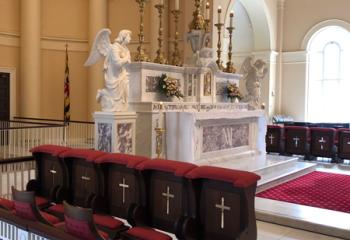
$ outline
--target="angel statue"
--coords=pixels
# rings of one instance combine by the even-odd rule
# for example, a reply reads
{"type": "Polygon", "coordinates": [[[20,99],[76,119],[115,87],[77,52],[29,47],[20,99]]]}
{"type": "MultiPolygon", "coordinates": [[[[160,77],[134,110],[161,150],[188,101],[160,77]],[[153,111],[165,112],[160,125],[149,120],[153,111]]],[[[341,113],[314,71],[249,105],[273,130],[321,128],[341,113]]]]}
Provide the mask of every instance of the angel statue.
{"type": "Polygon", "coordinates": [[[104,66],[104,88],[98,90],[96,98],[101,105],[102,111],[106,112],[127,111],[128,107],[129,85],[129,75],[125,66],[131,62],[130,52],[127,46],[131,39],[131,31],[127,30],[121,30],[118,36],[112,44],[110,41],[111,30],[105,28],[98,32],[92,47],[89,57],[83,66],[89,66],[94,65],[97,61],[103,57],[105,57],[104,66]]]}
{"type": "Polygon", "coordinates": [[[243,74],[243,78],[246,82],[246,84],[247,94],[244,96],[243,101],[249,103],[249,106],[254,109],[258,109],[260,107],[259,104],[261,93],[261,82],[264,78],[266,75],[268,71],[267,64],[263,60],[259,59],[254,62],[254,58],[250,56],[245,59],[241,67],[240,73],[243,74]]]}

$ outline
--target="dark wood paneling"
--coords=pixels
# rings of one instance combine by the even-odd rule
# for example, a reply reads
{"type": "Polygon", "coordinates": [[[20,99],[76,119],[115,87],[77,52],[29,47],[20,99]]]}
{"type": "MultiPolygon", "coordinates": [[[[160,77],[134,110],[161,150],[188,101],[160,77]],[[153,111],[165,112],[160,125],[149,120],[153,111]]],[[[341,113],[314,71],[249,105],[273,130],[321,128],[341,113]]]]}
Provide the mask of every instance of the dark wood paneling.
{"type": "Polygon", "coordinates": [[[10,116],[10,75],[11,74],[7,73],[0,72],[0,120],[9,120],[10,116]]]}

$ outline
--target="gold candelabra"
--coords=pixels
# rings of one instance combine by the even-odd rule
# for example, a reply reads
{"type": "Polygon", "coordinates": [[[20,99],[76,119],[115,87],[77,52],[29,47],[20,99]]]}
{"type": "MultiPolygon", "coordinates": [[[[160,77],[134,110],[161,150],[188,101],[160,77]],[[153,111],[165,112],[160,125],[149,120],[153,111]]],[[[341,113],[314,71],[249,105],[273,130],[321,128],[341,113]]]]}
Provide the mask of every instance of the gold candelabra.
{"type": "Polygon", "coordinates": [[[195,0],[195,6],[196,10],[193,13],[193,19],[189,26],[190,27],[190,31],[193,30],[203,30],[205,26],[205,21],[203,16],[201,12],[201,0],[195,0]]]}
{"type": "MultiPolygon", "coordinates": [[[[210,33],[210,19],[205,19],[205,31],[206,33],[210,33]]],[[[207,38],[205,43],[205,47],[209,48],[210,46],[209,47],[210,43],[210,38],[207,38]]]]}
{"type": "Polygon", "coordinates": [[[159,15],[159,20],[158,45],[158,49],[156,53],[156,58],[154,59],[154,63],[165,64],[168,62],[164,56],[162,48],[163,48],[163,24],[162,19],[164,7],[164,4],[158,4],[154,7],[157,8],[159,15]]]}
{"type": "Polygon", "coordinates": [[[144,38],[144,11],[145,5],[148,0],[136,0],[136,1],[139,5],[140,21],[139,32],[138,37],[139,35],[139,45],[137,49],[137,53],[134,60],[138,62],[149,61],[149,59],[145,52],[143,48],[144,38]]]}
{"type": "Polygon", "coordinates": [[[232,73],[236,73],[236,69],[232,61],[232,35],[233,31],[235,28],[233,26],[233,17],[234,15],[232,11],[230,14],[230,26],[225,29],[227,29],[229,33],[229,37],[228,58],[228,62],[226,64],[225,72],[232,73]]]}
{"type": "Polygon", "coordinates": [[[181,11],[179,10],[172,10],[171,13],[172,13],[174,17],[175,27],[174,46],[174,51],[172,55],[172,59],[171,64],[177,66],[182,66],[182,64],[180,56],[180,51],[178,47],[179,45],[179,34],[178,27],[179,17],[181,13],[181,11]]]}

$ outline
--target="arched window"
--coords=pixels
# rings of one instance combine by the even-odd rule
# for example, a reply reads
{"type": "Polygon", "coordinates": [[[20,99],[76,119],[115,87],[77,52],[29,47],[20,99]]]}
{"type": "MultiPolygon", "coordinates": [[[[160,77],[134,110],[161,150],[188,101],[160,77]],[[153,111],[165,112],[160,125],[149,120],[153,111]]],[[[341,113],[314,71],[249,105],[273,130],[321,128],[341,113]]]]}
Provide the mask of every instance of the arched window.
{"type": "Polygon", "coordinates": [[[342,27],[336,26],[330,26],[321,29],[313,35],[308,44],[308,78],[307,111],[307,120],[313,122],[350,122],[350,112],[349,108],[350,100],[350,32],[342,27]]]}

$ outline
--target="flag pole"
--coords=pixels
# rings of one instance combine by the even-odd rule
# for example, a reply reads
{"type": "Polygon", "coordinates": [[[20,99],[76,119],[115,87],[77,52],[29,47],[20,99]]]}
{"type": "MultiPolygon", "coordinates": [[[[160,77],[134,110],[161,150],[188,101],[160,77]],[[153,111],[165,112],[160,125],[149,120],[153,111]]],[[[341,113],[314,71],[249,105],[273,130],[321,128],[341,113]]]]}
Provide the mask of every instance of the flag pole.
{"type": "Polygon", "coordinates": [[[69,124],[70,120],[70,89],[69,74],[68,55],[68,45],[66,42],[65,49],[65,69],[64,88],[64,122],[65,124],[69,124]]]}

